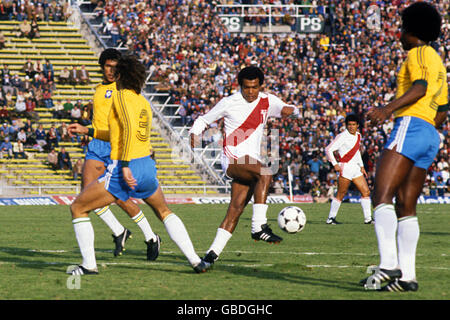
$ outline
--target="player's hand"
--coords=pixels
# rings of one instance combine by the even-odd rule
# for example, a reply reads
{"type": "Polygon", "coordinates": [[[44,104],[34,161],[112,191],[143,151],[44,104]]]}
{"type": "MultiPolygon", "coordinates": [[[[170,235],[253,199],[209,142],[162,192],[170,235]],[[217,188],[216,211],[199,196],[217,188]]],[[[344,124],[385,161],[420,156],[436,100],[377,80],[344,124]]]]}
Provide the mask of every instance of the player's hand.
{"type": "Polygon", "coordinates": [[[342,173],[342,169],[340,165],[339,164],[335,164],[337,165],[334,165],[334,170],[337,172],[341,175],[342,173]]]}
{"type": "Polygon", "coordinates": [[[77,123],[73,123],[69,125],[67,129],[70,137],[73,137],[74,134],[81,134],[83,135],[88,134],[89,129],[88,128],[77,123]]]}
{"type": "Polygon", "coordinates": [[[368,178],[368,175],[365,169],[363,168],[365,167],[361,167],[361,173],[363,173],[363,176],[366,178],[368,178]]]}
{"type": "Polygon", "coordinates": [[[383,123],[390,117],[391,113],[387,107],[383,107],[379,107],[370,109],[367,113],[367,116],[372,124],[374,125],[378,125],[383,123]]]}
{"type": "Polygon", "coordinates": [[[137,182],[132,173],[130,168],[128,167],[123,167],[122,169],[123,177],[125,181],[130,188],[134,190],[134,189],[137,184],[137,182]]]}

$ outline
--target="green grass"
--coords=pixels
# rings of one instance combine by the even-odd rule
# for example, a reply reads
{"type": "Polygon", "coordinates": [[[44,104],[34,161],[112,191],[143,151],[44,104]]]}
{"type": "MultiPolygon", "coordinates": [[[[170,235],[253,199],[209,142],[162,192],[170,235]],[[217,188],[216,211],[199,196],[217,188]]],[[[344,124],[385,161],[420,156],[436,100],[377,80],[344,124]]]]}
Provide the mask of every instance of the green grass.
{"type": "MultiPolygon", "coordinates": [[[[3,206],[0,211],[0,299],[48,299],[52,300],[79,299],[97,299],[232,300],[244,300],[339,299],[362,300],[421,299],[448,300],[450,296],[450,241],[449,220],[450,205],[418,205],[421,234],[417,254],[417,276],[420,288],[416,293],[382,293],[365,290],[357,285],[358,281],[366,276],[366,268],[379,262],[376,237],[372,225],[363,225],[363,218],[360,206],[356,204],[342,204],[338,218],[343,225],[330,226],[324,223],[328,214],[329,204],[302,204],[308,220],[305,230],[295,235],[286,234],[279,230],[276,221],[276,214],[285,205],[270,205],[268,215],[272,228],[285,238],[278,246],[255,241],[250,239],[251,205],[246,209],[232,237],[213,270],[203,274],[194,273],[184,256],[170,239],[163,226],[146,206],[142,207],[155,232],[161,235],[163,241],[159,258],[154,262],[145,261],[145,245],[139,228],[116,206],[111,207],[119,220],[133,232],[133,238],[127,242],[127,249],[122,257],[114,258],[112,252],[113,245],[110,231],[98,217],[91,213],[91,218],[96,236],[95,242],[100,275],[82,277],[79,284],[80,289],[69,289],[67,285],[68,276],[65,272],[67,266],[79,263],[81,259],[74,234],[68,206],[3,206]]],[[[172,210],[184,221],[198,254],[202,257],[214,238],[217,229],[224,216],[226,205],[171,205],[172,210]]]]}

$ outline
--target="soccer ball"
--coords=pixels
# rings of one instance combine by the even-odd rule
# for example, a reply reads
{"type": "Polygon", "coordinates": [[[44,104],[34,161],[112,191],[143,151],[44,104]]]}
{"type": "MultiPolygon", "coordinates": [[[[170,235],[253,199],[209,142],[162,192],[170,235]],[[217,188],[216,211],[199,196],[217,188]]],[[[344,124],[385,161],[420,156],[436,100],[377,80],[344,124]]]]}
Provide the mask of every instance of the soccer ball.
{"type": "Polygon", "coordinates": [[[293,206],[289,206],[284,208],[279,212],[278,217],[278,224],[281,229],[286,232],[291,234],[299,232],[303,230],[305,226],[306,222],[306,216],[302,209],[298,207],[293,206]]]}

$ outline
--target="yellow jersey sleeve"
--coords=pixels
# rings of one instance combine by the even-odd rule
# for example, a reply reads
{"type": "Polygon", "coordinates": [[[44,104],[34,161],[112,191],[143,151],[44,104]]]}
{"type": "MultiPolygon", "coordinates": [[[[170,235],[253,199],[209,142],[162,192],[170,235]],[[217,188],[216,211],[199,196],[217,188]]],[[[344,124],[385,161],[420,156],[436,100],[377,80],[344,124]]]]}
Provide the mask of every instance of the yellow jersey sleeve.
{"type": "Polygon", "coordinates": [[[129,161],[150,155],[150,133],[152,118],[152,113],[149,102],[141,95],[139,95],[130,90],[119,90],[114,94],[112,110],[109,117],[110,127],[111,155],[111,159],[125,161],[129,161]]]}
{"type": "Polygon", "coordinates": [[[434,126],[435,124],[434,119],[436,115],[437,111],[440,107],[448,104],[448,90],[446,69],[438,53],[430,46],[424,46],[416,47],[410,50],[406,59],[403,63],[397,77],[397,88],[396,99],[405,94],[411,87],[414,83],[420,83],[427,87],[425,96],[420,99],[413,104],[404,107],[398,110],[394,114],[395,117],[412,116],[420,118],[428,122],[434,126]]]}

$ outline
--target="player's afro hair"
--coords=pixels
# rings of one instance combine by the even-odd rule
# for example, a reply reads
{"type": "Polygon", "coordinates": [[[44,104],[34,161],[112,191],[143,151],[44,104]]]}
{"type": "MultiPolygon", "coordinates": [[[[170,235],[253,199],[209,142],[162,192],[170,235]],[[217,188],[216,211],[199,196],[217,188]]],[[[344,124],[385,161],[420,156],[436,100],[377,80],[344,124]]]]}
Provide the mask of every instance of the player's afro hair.
{"type": "Polygon", "coordinates": [[[122,55],[120,51],[116,49],[112,48],[106,48],[101,54],[98,61],[98,62],[102,69],[103,68],[106,62],[106,60],[116,60],[118,61],[122,55]]]}
{"type": "Polygon", "coordinates": [[[146,77],[146,69],[144,65],[140,62],[136,56],[131,54],[127,54],[120,57],[117,64],[115,72],[117,78],[117,82],[119,89],[127,89],[134,90],[139,95],[145,83],[146,77]]]}
{"type": "Polygon", "coordinates": [[[434,6],[426,2],[415,2],[401,12],[402,22],[402,27],[404,31],[412,34],[418,38],[426,42],[435,41],[439,37],[441,28],[441,16],[434,6]]]}
{"type": "Polygon", "coordinates": [[[251,66],[241,69],[238,75],[238,83],[241,87],[244,79],[252,80],[258,78],[259,80],[259,85],[262,85],[264,81],[264,75],[261,69],[255,66],[251,66]]]}
{"type": "Polygon", "coordinates": [[[352,113],[353,114],[348,114],[345,119],[345,124],[348,125],[348,122],[353,121],[353,122],[357,122],[359,125],[359,118],[356,114],[352,113]]]}

